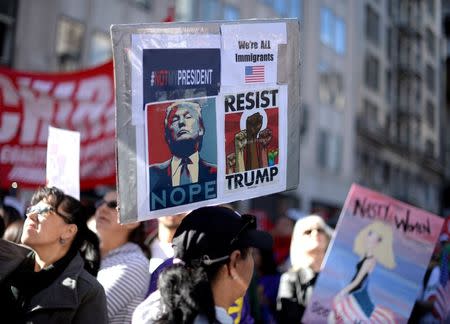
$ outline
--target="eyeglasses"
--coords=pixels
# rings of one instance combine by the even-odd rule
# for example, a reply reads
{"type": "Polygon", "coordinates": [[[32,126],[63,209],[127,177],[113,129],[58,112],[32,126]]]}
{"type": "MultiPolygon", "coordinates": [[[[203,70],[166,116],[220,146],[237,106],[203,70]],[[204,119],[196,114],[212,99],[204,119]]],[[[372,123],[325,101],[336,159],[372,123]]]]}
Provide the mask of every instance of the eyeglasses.
{"type": "Polygon", "coordinates": [[[245,214],[241,216],[241,219],[243,223],[242,227],[240,229],[233,239],[230,241],[230,245],[234,244],[239,238],[239,237],[243,232],[249,228],[256,229],[256,217],[253,215],[245,214]]]}
{"type": "Polygon", "coordinates": [[[26,213],[27,217],[33,214],[37,214],[38,216],[38,221],[41,222],[44,218],[45,220],[46,216],[49,212],[53,212],[62,218],[68,224],[72,223],[71,222],[67,216],[63,215],[56,210],[53,206],[49,205],[46,203],[41,201],[35,205],[31,206],[27,208],[26,213]]]}
{"type": "Polygon", "coordinates": [[[325,232],[325,230],[321,228],[312,228],[314,229],[309,229],[303,232],[305,233],[302,234],[307,235],[312,235],[310,234],[314,231],[317,231],[317,233],[324,234],[325,232]]]}
{"type": "Polygon", "coordinates": [[[117,201],[115,200],[107,201],[103,199],[99,199],[95,204],[95,208],[98,208],[104,204],[109,208],[114,209],[117,207],[117,201]]]}

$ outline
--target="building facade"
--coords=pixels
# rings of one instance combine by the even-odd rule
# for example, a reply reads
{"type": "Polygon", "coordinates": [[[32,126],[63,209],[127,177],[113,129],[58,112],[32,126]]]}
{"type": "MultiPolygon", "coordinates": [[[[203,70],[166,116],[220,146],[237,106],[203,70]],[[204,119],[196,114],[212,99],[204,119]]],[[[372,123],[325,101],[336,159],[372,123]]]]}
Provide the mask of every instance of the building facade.
{"type": "Polygon", "coordinates": [[[0,43],[4,44],[0,63],[21,70],[44,71],[70,71],[97,65],[110,59],[112,54],[109,29],[111,24],[160,22],[167,17],[170,2],[159,0],[79,0],[75,1],[65,0],[3,0],[0,9],[0,43]]]}
{"type": "MultiPolygon", "coordinates": [[[[389,0],[253,1],[242,3],[235,1],[193,1],[190,7],[199,9],[189,11],[180,19],[191,20],[264,18],[269,17],[298,17],[301,25],[301,96],[303,116],[300,167],[300,185],[295,193],[291,193],[293,205],[305,212],[318,211],[329,217],[340,209],[351,185],[355,182],[435,213],[440,213],[440,192],[444,183],[445,163],[445,119],[443,115],[445,104],[442,85],[445,79],[442,73],[443,53],[442,9],[440,0],[389,0]]],[[[267,208],[271,203],[260,199],[257,203],[267,208]]]]}
{"type": "Polygon", "coordinates": [[[442,40],[441,7],[440,1],[431,1],[390,0],[392,1],[356,1],[359,6],[359,11],[365,18],[360,28],[358,55],[362,60],[361,72],[357,74],[359,87],[355,89],[358,94],[356,124],[356,181],[369,187],[404,201],[436,213],[439,213],[439,194],[443,184],[444,164],[441,142],[441,113],[443,109],[441,55],[442,40]]]}

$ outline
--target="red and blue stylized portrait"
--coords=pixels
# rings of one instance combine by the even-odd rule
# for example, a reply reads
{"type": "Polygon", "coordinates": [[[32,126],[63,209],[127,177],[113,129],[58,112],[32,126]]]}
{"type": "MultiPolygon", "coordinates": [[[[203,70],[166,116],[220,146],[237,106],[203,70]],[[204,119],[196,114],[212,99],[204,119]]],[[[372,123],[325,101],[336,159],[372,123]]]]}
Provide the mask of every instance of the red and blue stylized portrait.
{"type": "Polygon", "coordinates": [[[197,99],[187,99],[158,103],[154,103],[146,105],[148,152],[150,196],[150,210],[156,210],[216,198],[217,192],[217,154],[216,115],[215,111],[216,105],[215,96],[197,99]]]}

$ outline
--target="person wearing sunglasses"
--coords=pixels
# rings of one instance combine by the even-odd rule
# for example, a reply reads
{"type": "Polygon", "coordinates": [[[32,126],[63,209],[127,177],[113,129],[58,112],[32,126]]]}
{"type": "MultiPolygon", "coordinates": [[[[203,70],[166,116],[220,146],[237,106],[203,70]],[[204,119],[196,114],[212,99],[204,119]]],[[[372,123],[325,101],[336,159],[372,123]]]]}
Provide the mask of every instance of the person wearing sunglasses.
{"type": "Polygon", "coordinates": [[[148,289],[150,277],[149,268],[149,261],[144,253],[145,249],[144,241],[145,235],[143,227],[143,223],[119,224],[119,214],[117,208],[117,195],[116,191],[109,191],[96,205],[97,207],[95,215],[96,230],[100,240],[101,261],[100,268],[97,277],[98,281],[102,284],[106,292],[109,323],[130,323],[134,310],[144,299],[148,289]]]}
{"type": "Polygon", "coordinates": [[[244,296],[252,278],[254,265],[252,254],[252,247],[270,249],[272,245],[272,238],[269,233],[263,232],[256,229],[256,217],[249,215],[242,216],[228,207],[204,207],[194,210],[185,217],[177,229],[173,239],[175,257],[178,262],[164,270],[161,274],[158,281],[159,290],[155,296],[155,302],[150,307],[145,319],[141,318],[138,323],[217,323],[230,324],[234,321],[227,313],[227,309],[240,297],[244,296]]]}
{"type": "Polygon", "coordinates": [[[89,257],[95,250],[95,245],[98,241],[94,234],[88,230],[86,223],[87,216],[83,207],[79,201],[65,194],[60,190],[54,187],[44,187],[36,191],[31,200],[32,205],[27,211],[21,240],[24,245],[28,246],[31,250],[1,239],[0,248],[0,296],[2,308],[2,321],[9,323],[107,323],[106,304],[106,299],[104,290],[100,284],[86,269],[91,270],[93,266],[89,261],[89,257]]]}
{"type": "Polygon", "coordinates": [[[300,219],[295,224],[292,236],[290,251],[290,256],[291,268],[281,276],[277,299],[277,319],[279,323],[300,323],[302,317],[306,306],[311,296],[326,250],[331,239],[333,230],[328,226],[320,216],[315,215],[311,215],[300,219]]]}

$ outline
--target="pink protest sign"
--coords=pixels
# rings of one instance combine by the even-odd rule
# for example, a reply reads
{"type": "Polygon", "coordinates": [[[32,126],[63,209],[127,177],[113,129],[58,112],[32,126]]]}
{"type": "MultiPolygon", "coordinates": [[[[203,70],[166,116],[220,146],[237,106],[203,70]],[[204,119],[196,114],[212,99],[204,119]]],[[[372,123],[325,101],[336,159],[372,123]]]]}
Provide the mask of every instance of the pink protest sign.
{"type": "Polygon", "coordinates": [[[392,323],[407,322],[416,298],[420,292],[422,280],[443,224],[443,219],[437,216],[384,195],[354,184],[350,189],[319,277],[312,296],[302,321],[308,323],[392,323]]]}

